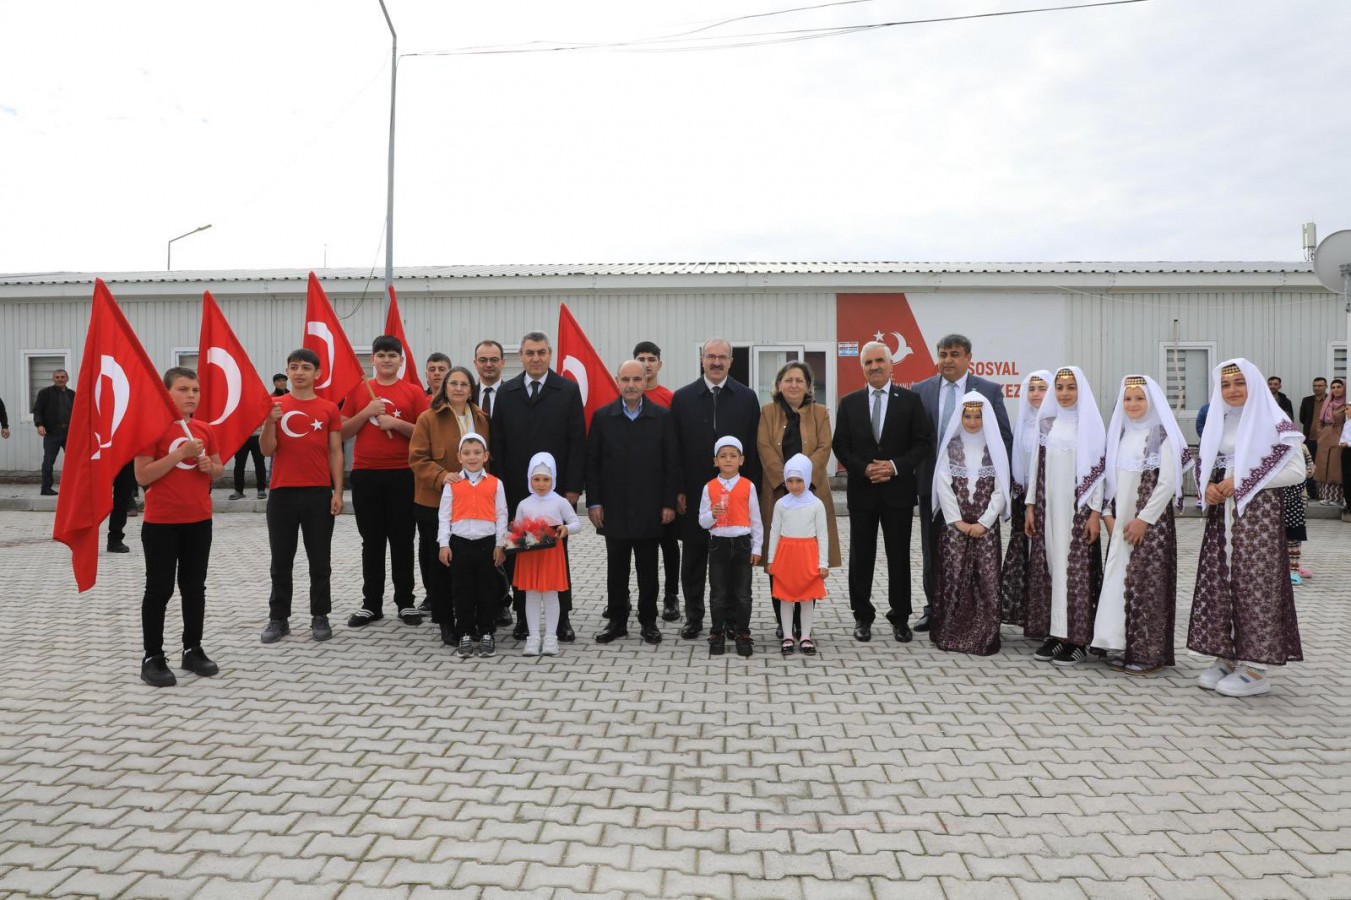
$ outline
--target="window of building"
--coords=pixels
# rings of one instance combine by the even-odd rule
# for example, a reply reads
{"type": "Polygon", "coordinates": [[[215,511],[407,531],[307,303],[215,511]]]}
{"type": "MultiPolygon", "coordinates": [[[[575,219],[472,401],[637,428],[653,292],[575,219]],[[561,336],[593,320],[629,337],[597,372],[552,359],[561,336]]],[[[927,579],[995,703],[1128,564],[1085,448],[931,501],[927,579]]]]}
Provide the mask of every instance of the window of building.
{"type": "MultiPolygon", "coordinates": [[[[69,362],[70,350],[24,350],[24,364],[22,373],[25,381],[24,392],[27,401],[21,413],[20,421],[31,422],[33,405],[40,390],[52,384],[52,375],[58,368],[70,372],[69,362]]],[[[67,386],[74,390],[74,381],[73,376],[67,386]]]]}
{"type": "Polygon", "coordinates": [[[1194,413],[1209,401],[1209,379],[1216,347],[1213,342],[1165,342],[1160,345],[1161,376],[1158,380],[1173,409],[1178,412],[1194,413]]]}
{"type": "Polygon", "coordinates": [[[180,347],[174,349],[173,353],[174,363],[175,366],[184,367],[197,371],[200,377],[198,347],[180,347]]]}
{"type": "Polygon", "coordinates": [[[1331,378],[1347,378],[1347,345],[1345,341],[1329,343],[1329,369],[1331,378]]]}

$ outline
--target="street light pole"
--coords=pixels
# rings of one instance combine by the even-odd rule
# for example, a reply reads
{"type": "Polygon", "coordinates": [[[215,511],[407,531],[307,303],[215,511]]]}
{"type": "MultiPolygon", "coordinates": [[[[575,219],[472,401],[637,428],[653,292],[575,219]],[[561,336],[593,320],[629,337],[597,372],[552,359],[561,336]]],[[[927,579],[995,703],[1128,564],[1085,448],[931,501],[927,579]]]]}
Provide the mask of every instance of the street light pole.
{"type": "Polygon", "coordinates": [[[388,152],[387,194],[386,249],[385,281],[387,290],[393,286],[394,210],[395,125],[397,72],[397,36],[384,0],[378,0],[390,31],[392,40],[391,59],[391,93],[388,152]]]}
{"type": "Polygon", "coordinates": [[[172,271],[172,244],[177,241],[197,233],[211,228],[212,224],[207,224],[169,240],[166,246],[166,271],[172,271]]]}

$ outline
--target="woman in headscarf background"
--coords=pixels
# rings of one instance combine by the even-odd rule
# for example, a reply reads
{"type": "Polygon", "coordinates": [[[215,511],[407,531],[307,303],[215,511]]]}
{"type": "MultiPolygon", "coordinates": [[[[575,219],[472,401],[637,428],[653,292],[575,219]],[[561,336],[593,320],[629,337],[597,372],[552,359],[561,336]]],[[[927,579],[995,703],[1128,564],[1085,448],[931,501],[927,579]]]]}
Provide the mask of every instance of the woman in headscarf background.
{"type": "Polygon", "coordinates": [[[805,454],[797,453],[784,464],[784,483],[788,492],[775,503],[772,524],[767,544],[767,568],[777,587],[782,638],[781,650],[784,655],[790,655],[797,647],[792,632],[794,611],[800,611],[801,651],[808,655],[816,653],[811,631],[815,602],[826,597],[825,582],[829,566],[828,547],[829,519],[822,501],[810,492],[813,464],[805,454]]]}
{"type": "Polygon", "coordinates": [[[1000,647],[1000,604],[999,600],[1001,541],[998,525],[999,517],[1008,515],[1007,502],[1010,490],[1009,465],[995,415],[985,396],[973,391],[962,397],[961,416],[952,418],[938,448],[932,488],[932,507],[941,511],[945,524],[937,540],[937,600],[931,613],[931,638],[939,649],[985,656],[997,653],[1000,647]]]}
{"type": "Polygon", "coordinates": [[[1174,664],[1173,637],[1175,616],[1177,551],[1173,503],[1181,504],[1183,475],[1187,446],[1164,394],[1152,377],[1130,374],[1122,380],[1107,436],[1103,520],[1111,537],[1091,646],[1109,652],[1109,663],[1130,675],[1144,675],[1174,664]]]}
{"type": "Polygon", "coordinates": [[[1037,417],[1053,376],[1049,370],[1039,369],[1029,373],[1024,379],[1019,390],[1020,408],[1014,428],[1012,457],[1009,461],[1011,474],[1010,495],[1011,528],[1009,541],[1002,565],[999,594],[1001,623],[1026,627],[1026,594],[1029,541],[1024,528],[1026,509],[1024,502],[1028,475],[1038,443],[1037,417]]]}
{"type": "Polygon", "coordinates": [[[1256,365],[1240,357],[1223,363],[1212,372],[1211,412],[1200,441],[1201,471],[1205,477],[1205,522],[1186,646],[1193,651],[1216,659],[1198,678],[1198,686],[1229,696],[1250,696],[1270,691],[1266,668],[1302,660],[1302,650],[1289,572],[1281,489],[1302,483],[1306,473],[1299,449],[1303,439],[1300,431],[1277,405],[1256,365]]]}
{"type": "MultiPolygon", "coordinates": [[[[785,461],[800,453],[808,457],[812,464],[812,477],[808,481],[811,491],[824,505],[829,530],[828,561],[829,567],[840,567],[841,559],[836,520],[827,469],[833,443],[828,407],[814,402],[814,377],[808,365],[799,361],[790,361],[776,373],[772,402],[762,407],[757,434],[757,445],[762,471],[762,482],[758,489],[762,520],[767,540],[761,551],[761,558],[767,561],[768,541],[776,502],[787,494],[784,472],[785,461]]],[[[776,623],[780,621],[779,597],[775,590],[774,577],[770,575],[770,593],[776,623]]],[[[794,607],[794,637],[801,635],[801,606],[794,607]]],[[[781,625],[777,637],[785,639],[781,625]]]]}
{"type": "Polygon", "coordinates": [[[1027,634],[1047,638],[1033,658],[1071,667],[1087,659],[1086,646],[1091,640],[1102,575],[1100,545],[1098,541],[1105,466],[1105,429],[1090,386],[1080,367],[1070,366],[1057,369],[1054,381],[1055,402],[1043,403],[1038,416],[1039,440],[1026,500],[1025,531],[1031,539],[1027,591],[1027,634]]]}
{"type": "Polygon", "coordinates": [[[1343,506],[1344,498],[1341,447],[1341,434],[1347,417],[1345,381],[1334,377],[1323,401],[1316,410],[1311,430],[1311,437],[1317,444],[1314,479],[1318,485],[1322,506],[1343,506]]]}

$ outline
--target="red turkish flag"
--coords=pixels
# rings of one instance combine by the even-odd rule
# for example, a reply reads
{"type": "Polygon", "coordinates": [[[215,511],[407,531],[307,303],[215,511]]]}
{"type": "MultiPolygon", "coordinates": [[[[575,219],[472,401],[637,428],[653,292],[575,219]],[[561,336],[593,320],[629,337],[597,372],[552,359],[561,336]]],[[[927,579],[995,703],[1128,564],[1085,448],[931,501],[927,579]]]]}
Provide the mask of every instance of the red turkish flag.
{"type": "Polygon", "coordinates": [[[209,291],[204,293],[199,344],[198,371],[201,394],[196,417],[214,428],[221,460],[227,460],[233,456],[268,414],[272,403],[272,397],[209,291]]]}
{"type": "Polygon", "coordinates": [[[585,418],[588,429],[594,411],[618,399],[619,394],[615,380],[565,304],[560,304],[560,315],[558,329],[557,368],[560,374],[573,380],[578,384],[584,406],[585,418]]]}
{"type": "Polygon", "coordinates": [[[422,390],[423,386],[417,373],[417,365],[410,347],[405,335],[394,288],[391,284],[388,288],[389,302],[384,334],[396,337],[402,343],[404,360],[399,371],[399,378],[422,390]]]}
{"type": "Polygon", "coordinates": [[[359,361],[334,311],[315,274],[311,272],[309,276],[305,326],[301,345],[315,352],[320,360],[320,371],[315,387],[316,394],[335,403],[340,403],[365,376],[359,361]]]}
{"type": "Polygon", "coordinates": [[[71,547],[72,566],[79,592],[87,591],[96,581],[100,525],[112,509],[112,483],[118,472],[180,417],[157,371],[102,280],[96,279],[90,320],[86,335],[66,447],[52,538],[71,547]]]}

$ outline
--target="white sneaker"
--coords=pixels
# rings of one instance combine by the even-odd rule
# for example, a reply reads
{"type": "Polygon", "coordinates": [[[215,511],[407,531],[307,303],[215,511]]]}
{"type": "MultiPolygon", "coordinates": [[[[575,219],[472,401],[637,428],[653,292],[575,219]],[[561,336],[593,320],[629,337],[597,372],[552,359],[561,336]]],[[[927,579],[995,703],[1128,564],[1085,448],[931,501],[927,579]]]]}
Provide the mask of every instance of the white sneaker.
{"type": "Polygon", "coordinates": [[[549,635],[543,638],[542,653],[545,656],[556,656],[560,654],[559,642],[556,635],[549,635]]]}
{"type": "Polygon", "coordinates": [[[523,655],[529,657],[539,656],[541,649],[541,640],[539,636],[534,635],[530,635],[525,642],[523,655]]]}
{"type": "Polygon", "coordinates": [[[1227,661],[1216,660],[1211,666],[1201,673],[1197,680],[1198,687],[1208,690],[1216,690],[1220,681],[1234,673],[1234,668],[1227,661]]]}
{"type": "Polygon", "coordinates": [[[1233,697],[1242,697],[1253,696],[1268,693],[1270,689],[1269,679],[1264,672],[1245,667],[1243,669],[1235,671],[1221,680],[1216,686],[1215,690],[1222,695],[1233,697]]]}

